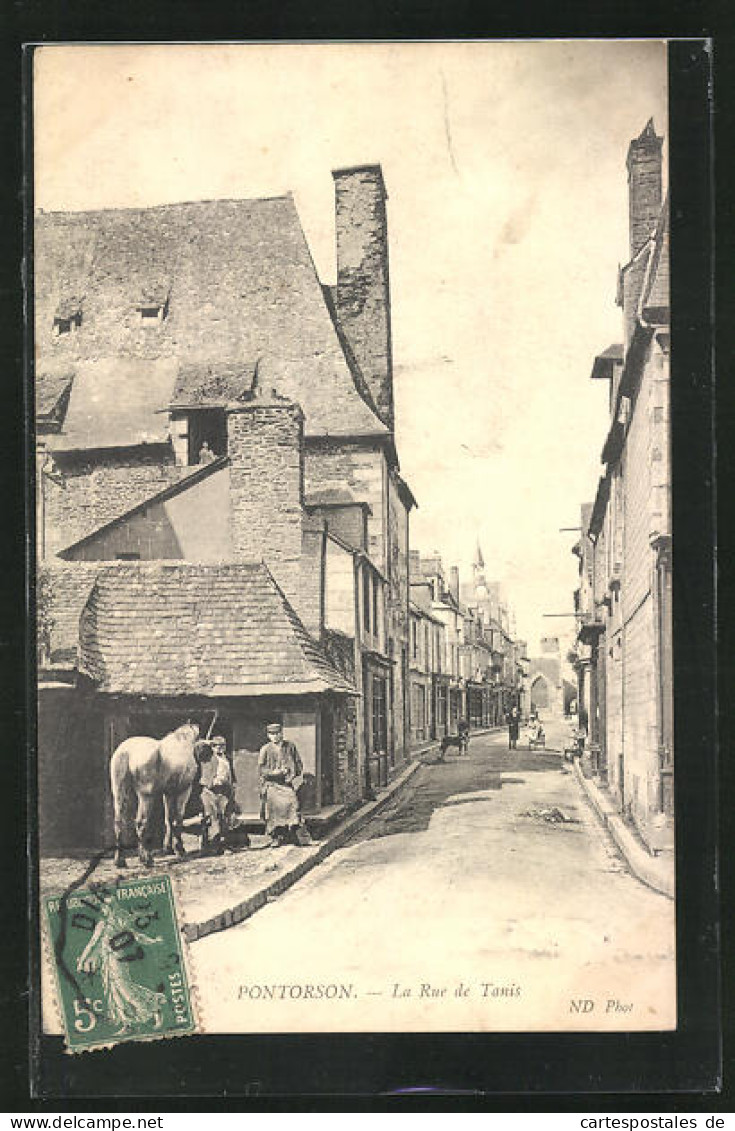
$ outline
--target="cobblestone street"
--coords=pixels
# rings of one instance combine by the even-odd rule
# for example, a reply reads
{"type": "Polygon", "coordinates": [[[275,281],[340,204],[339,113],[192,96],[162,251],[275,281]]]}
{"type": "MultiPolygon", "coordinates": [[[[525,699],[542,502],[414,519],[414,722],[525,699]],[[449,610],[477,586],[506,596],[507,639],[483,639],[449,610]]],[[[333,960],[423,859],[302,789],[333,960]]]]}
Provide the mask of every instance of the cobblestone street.
{"type": "Polygon", "coordinates": [[[630,876],[557,752],[508,751],[504,734],[473,737],[468,756],[425,765],[370,823],[283,896],[243,924],[194,944],[192,954],[207,1028],[223,1031],[481,1029],[485,1030],[667,1028],[675,1024],[674,903],[630,876]]]}

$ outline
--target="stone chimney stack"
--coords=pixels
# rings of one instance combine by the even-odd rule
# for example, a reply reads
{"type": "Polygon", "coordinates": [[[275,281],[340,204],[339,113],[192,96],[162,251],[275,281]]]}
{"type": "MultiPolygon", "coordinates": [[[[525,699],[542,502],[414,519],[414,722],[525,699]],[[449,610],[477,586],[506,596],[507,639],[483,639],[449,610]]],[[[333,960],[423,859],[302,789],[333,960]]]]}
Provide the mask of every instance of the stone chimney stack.
{"type": "Polygon", "coordinates": [[[278,396],[273,390],[256,387],[251,400],[227,407],[227,435],[230,483],[231,532],[234,561],[264,561],[299,616],[302,605],[301,568],[304,500],[303,443],[304,417],[299,405],[278,396]]]}
{"type": "Polygon", "coordinates": [[[368,387],[381,419],[392,429],[394,420],[392,359],[386,202],[387,196],[380,165],[363,165],[333,171],[335,190],[337,285],[333,292],[335,305],[341,328],[368,387]]]}
{"type": "Polygon", "coordinates": [[[629,193],[629,214],[630,258],[632,259],[647,241],[655,227],[660,213],[662,201],[662,152],[663,138],[656,135],[653,119],[650,119],[638,138],[630,142],[627,158],[629,193]]]}

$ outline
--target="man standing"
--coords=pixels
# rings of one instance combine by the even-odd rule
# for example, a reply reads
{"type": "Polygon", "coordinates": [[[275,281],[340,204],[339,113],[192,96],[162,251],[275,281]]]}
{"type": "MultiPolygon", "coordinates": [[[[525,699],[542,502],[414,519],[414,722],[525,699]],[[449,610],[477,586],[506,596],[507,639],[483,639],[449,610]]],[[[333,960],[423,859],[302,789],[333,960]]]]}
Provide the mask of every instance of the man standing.
{"type": "Polygon", "coordinates": [[[513,704],[508,713],[508,721],[509,749],[517,749],[517,742],[519,737],[520,715],[517,705],[513,704]]]}
{"type": "Polygon", "coordinates": [[[261,815],[266,821],[266,833],[270,836],[272,847],[281,846],[289,841],[298,843],[302,823],[298,798],[294,782],[303,775],[303,765],[295,744],[284,739],[281,724],[271,722],[266,729],[268,740],[259,753],[258,766],[261,802],[261,815]]]}
{"type": "Polygon", "coordinates": [[[226,742],[222,736],[216,736],[208,741],[213,753],[211,759],[201,763],[201,776],[200,780],[202,808],[205,816],[209,821],[210,847],[213,852],[220,853],[224,851],[226,835],[230,828],[234,797],[232,773],[226,753],[226,742]]]}

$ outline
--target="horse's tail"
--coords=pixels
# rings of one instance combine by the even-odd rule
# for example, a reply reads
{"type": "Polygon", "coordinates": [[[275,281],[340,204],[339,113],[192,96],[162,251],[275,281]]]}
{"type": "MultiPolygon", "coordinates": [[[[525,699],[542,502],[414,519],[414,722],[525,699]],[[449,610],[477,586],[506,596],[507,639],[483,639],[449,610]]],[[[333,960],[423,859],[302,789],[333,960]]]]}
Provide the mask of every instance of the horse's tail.
{"type": "Polygon", "coordinates": [[[129,763],[129,751],[125,741],[114,752],[111,759],[109,770],[115,822],[127,822],[131,817],[135,790],[129,763]]]}

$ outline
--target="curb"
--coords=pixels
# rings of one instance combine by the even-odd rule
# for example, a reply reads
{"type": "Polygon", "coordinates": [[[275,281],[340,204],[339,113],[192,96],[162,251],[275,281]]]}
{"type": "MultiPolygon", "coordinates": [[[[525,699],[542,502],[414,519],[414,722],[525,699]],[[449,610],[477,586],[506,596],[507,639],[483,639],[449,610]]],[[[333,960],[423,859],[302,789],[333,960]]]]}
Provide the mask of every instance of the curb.
{"type": "Polygon", "coordinates": [[[300,878],[330,855],[374,816],[391,798],[395,796],[423,765],[420,760],[410,763],[386,788],[379,798],[362,806],[321,843],[314,853],[294,865],[280,876],[235,905],[222,911],[202,922],[185,924],[183,930],[187,941],[193,942],[242,922],[297,882],[300,878]]]}
{"type": "Polygon", "coordinates": [[[610,802],[602,793],[594,782],[584,777],[579,766],[579,760],[574,758],[574,773],[581,788],[603,826],[608,832],[632,873],[643,883],[671,899],[675,897],[675,885],[674,870],[658,857],[651,856],[626,826],[622,818],[613,808],[610,802]]]}

